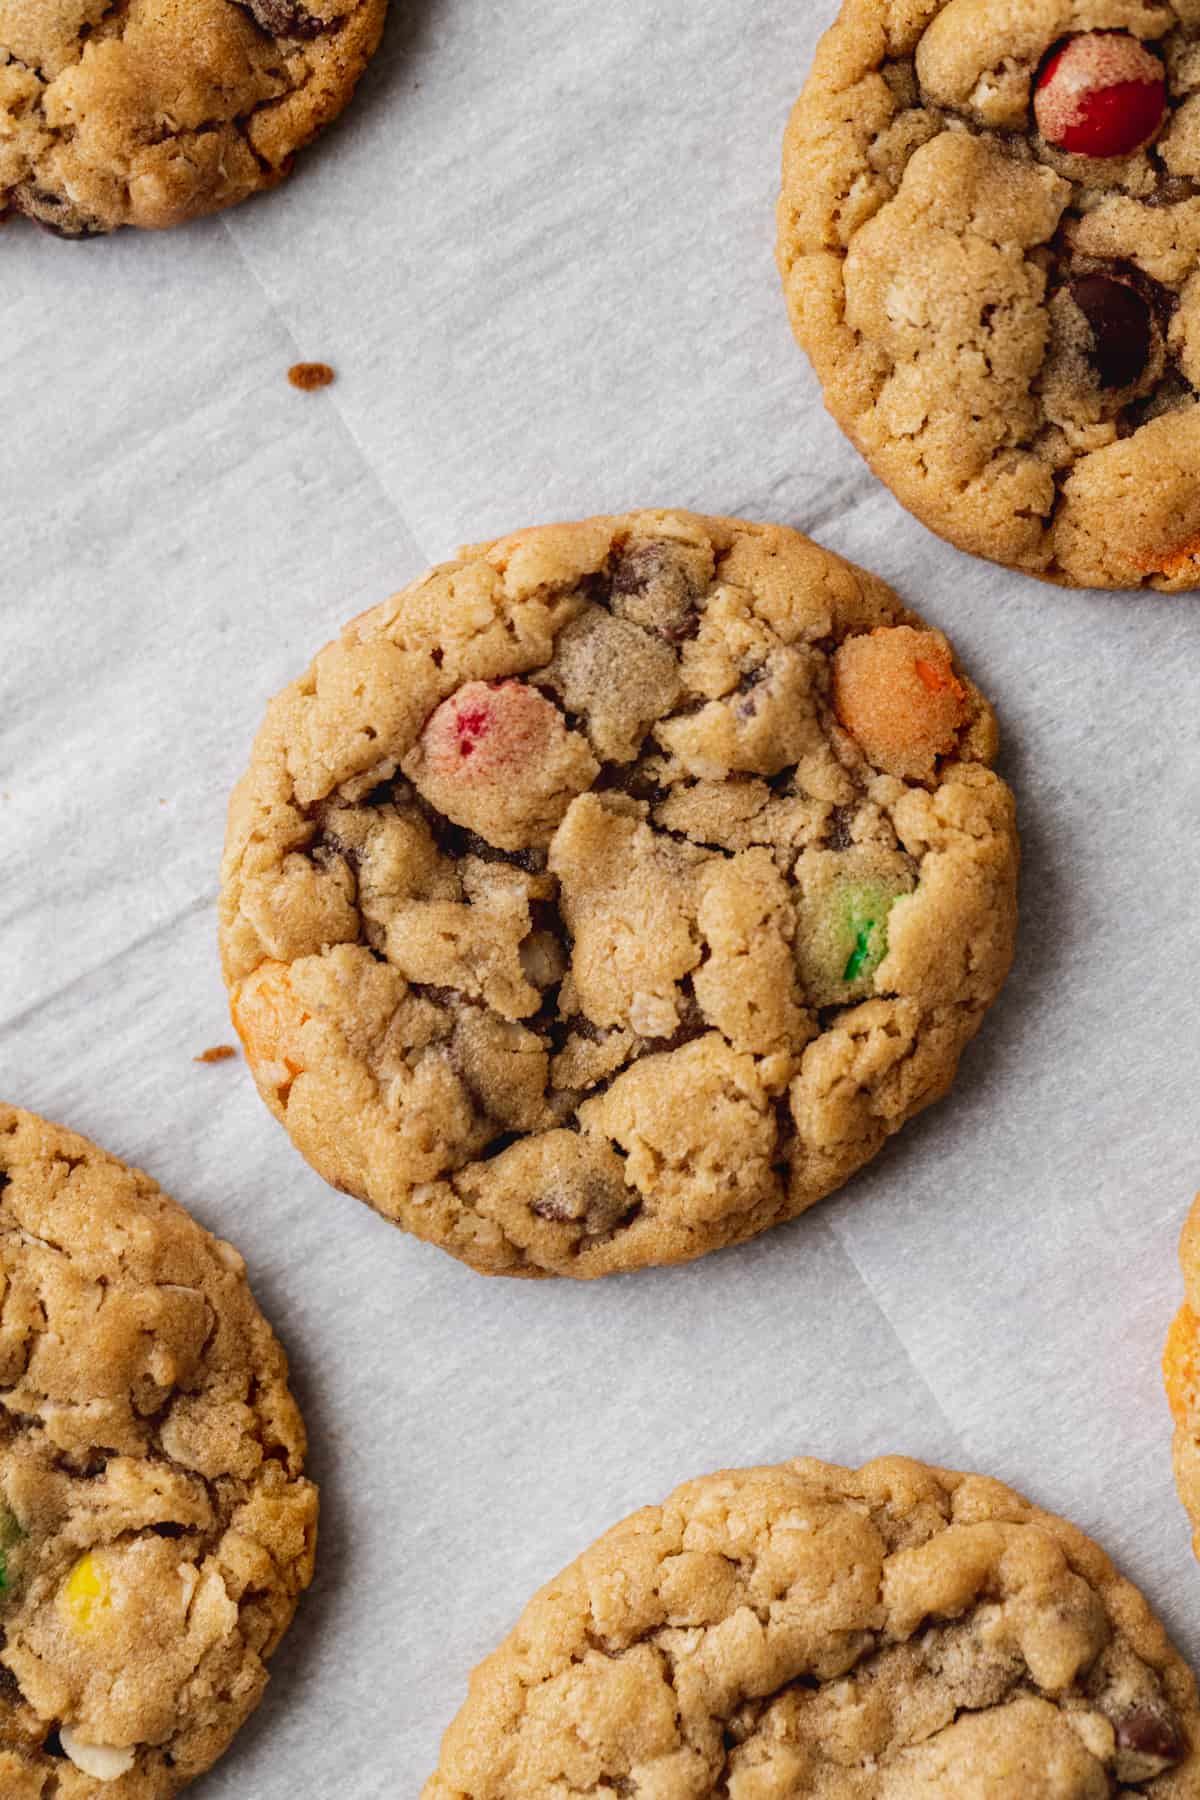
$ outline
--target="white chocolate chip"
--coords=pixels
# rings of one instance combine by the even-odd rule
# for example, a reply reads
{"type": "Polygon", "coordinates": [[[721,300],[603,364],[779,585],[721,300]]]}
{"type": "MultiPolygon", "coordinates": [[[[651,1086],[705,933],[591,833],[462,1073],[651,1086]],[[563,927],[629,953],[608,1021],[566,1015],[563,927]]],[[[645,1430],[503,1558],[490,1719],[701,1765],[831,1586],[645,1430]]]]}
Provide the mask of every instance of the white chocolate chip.
{"type": "Polygon", "coordinates": [[[80,1771],[102,1782],[114,1781],[130,1771],[136,1760],[135,1748],[117,1748],[84,1742],[68,1725],[62,1725],[59,1732],[60,1741],[67,1756],[80,1771]]]}

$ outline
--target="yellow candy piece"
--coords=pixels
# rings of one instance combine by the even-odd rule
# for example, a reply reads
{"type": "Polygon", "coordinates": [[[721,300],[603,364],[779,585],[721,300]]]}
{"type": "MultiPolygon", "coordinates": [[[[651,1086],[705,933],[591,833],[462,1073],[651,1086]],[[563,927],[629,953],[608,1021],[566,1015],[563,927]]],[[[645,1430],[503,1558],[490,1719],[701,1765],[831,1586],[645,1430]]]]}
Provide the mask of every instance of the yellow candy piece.
{"type": "Polygon", "coordinates": [[[60,1603],[70,1622],[77,1631],[92,1631],[101,1621],[101,1615],[111,1607],[112,1594],[111,1581],[107,1572],[94,1556],[87,1554],[74,1566],[60,1594],[60,1603]]]}

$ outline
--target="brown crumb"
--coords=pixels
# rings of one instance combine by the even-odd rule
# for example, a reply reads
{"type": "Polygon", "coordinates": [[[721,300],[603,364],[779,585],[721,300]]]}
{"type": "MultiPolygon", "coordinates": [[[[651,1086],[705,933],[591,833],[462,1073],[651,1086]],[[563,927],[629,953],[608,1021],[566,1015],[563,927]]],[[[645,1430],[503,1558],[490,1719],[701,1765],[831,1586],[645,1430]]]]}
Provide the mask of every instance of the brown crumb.
{"type": "Polygon", "coordinates": [[[319,362],[303,362],[292,366],[288,372],[288,380],[295,387],[303,391],[312,391],[330,385],[335,380],[335,372],[329,365],[319,362]]]}
{"type": "Polygon", "coordinates": [[[209,1064],[221,1062],[237,1056],[237,1052],[234,1046],[227,1044],[223,1044],[208,1048],[193,1059],[196,1063],[209,1064]]]}

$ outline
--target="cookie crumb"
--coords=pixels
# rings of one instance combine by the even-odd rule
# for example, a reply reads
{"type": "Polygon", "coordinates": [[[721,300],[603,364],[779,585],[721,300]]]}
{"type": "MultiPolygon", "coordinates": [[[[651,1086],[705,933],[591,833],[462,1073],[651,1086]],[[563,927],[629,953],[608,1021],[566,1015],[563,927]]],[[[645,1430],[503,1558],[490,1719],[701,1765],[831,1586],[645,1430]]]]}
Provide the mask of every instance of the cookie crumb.
{"type": "Polygon", "coordinates": [[[328,386],[335,380],[335,372],[330,365],[320,362],[301,362],[291,367],[288,372],[288,379],[292,386],[302,391],[309,392],[328,386]]]}
{"type": "Polygon", "coordinates": [[[193,1059],[196,1063],[205,1064],[215,1064],[236,1057],[237,1053],[235,1046],[227,1044],[221,1044],[207,1049],[193,1059]]]}

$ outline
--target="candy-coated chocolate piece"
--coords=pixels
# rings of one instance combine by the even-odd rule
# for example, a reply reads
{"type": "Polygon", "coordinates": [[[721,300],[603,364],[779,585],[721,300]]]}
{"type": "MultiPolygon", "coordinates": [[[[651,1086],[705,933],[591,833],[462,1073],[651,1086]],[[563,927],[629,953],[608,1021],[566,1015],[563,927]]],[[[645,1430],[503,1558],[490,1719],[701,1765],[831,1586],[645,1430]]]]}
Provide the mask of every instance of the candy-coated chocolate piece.
{"type": "Polygon", "coordinates": [[[494,683],[478,681],[466,684],[437,708],[427,723],[421,741],[429,772],[441,779],[456,778],[465,782],[481,782],[512,775],[540,753],[561,720],[555,708],[538,691],[517,679],[494,683]]]}
{"type": "Polygon", "coordinates": [[[15,1516],[8,1508],[0,1504],[0,1595],[9,1590],[13,1583],[13,1554],[26,1535],[15,1516]]]}
{"type": "Polygon", "coordinates": [[[834,668],[834,704],[840,722],[876,766],[900,778],[922,780],[932,775],[938,758],[950,754],[968,717],[967,692],[955,675],[949,648],[939,633],[903,626],[882,628],[847,640],[837,652],[834,668]]]}
{"type": "Polygon", "coordinates": [[[846,885],[842,897],[842,931],[854,941],[843,972],[843,979],[851,984],[874,974],[887,953],[887,916],[900,893],[880,883],[850,883],[846,885]]]}
{"type": "Polygon", "coordinates": [[[889,952],[888,921],[896,902],[914,888],[912,865],[902,854],[871,845],[837,852],[810,852],[796,869],[801,892],[795,950],[802,990],[809,1004],[819,1007],[850,1004],[873,996],[876,974],[889,952]]]}
{"type": "Polygon", "coordinates": [[[304,1062],[298,1036],[308,1017],[295,995],[287,965],[276,961],[265,961],[235,989],[231,997],[231,1017],[252,1070],[259,1078],[271,1080],[277,1088],[286,1089],[303,1070],[304,1062]]]}
{"type": "Polygon", "coordinates": [[[1098,160],[1130,156],[1156,138],[1166,115],[1167,91],[1164,64],[1136,38],[1124,32],[1091,32],[1072,37],[1049,59],[1039,78],[1035,95],[1035,116],[1044,141],[1064,151],[1098,160]]]}
{"type": "Polygon", "coordinates": [[[1196,1393],[1197,1351],[1200,1347],[1200,1320],[1186,1302],[1176,1314],[1169,1332],[1163,1358],[1164,1383],[1171,1410],[1177,1424],[1185,1424],[1196,1393]]]}
{"type": "Polygon", "coordinates": [[[559,709],[535,688],[517,678],[494,682],[470,681],[435,708],[403,769],[426,801],[458,825],[476,833],[499,849],[519,849],[531,840],[546,845],[574,797],[589,787],[600,769],[584,735],[569,729],[559,709]]]}
{"type": "Polygon", "coordinates": [[[89,1632],[98,1626],[112,1603],[112,1583],[108,1572],[95,1556],[87,1554],[76,1563],[66,1581],[60,1595],[62,1608],[75,1630],[89,1632]]]}
{"type": "Polygon", "coordinates": [[[1070,284],[1070,296],[1087,322],[1093,342],[1088,356],[1103,389],[1119,390],[1137,383],[1145,371],[1154,346],[1153,320],[1149,302],[1127,281],[1101,274],[1087,274],[1075,277],[1070,284]]]}

